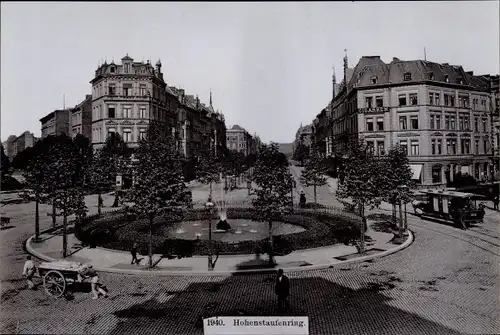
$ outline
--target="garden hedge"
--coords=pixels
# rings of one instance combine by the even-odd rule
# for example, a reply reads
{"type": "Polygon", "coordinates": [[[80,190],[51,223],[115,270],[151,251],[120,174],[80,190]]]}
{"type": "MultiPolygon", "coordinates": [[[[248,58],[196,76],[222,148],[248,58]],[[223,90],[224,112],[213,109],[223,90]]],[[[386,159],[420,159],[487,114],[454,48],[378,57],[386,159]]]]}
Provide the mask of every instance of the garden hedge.
{"type": "MultiPolygon", "coordinates": [[[[273,237],[275,254],[286,254],[294,250],[320,247],[340,243],[349,244],[359,239],[360,233],[360,221],[350,220],[335,213],[327,211],[304,209],[306,210],[295,210],[293,214],[286,215],[283,222],[303,227],[305,231],[286,235],[278,235],[273,237]]],[[[147,220],[139,220],[135,217],[122,211],[87,217],[79,224],[75,234],[83,243],[92,247],[98,246],[117,250],[130,251],[133,243],[137,242],[140,247],[139,252],[144,255],[148,254],[149,238],[149,225],[147,220]]],[[[169,220],[165,218],[156,218],[153,225],[153,254],[174,255],[181,257],[189,257],[193,255],[207,255],[209,248],[208,240],[191,240],[168,238],[159,234],[169,220]]],[[[268,238],[258,241],[225,242],[213,241],[213,250],[221,254],[243,254],[266,253],[268,246],[268,238]]],[[[227,208],[227,214],[229,225],[232,219],[242,219],[255,220],[257,216],[253,208],[227,208]]],[[[205,209],[189,209],[184,214],[183,221],[208,220],[208,214],[205,209]]],[[[213,219],[218,220],[217,216],[214,212],[213,219]]]]}

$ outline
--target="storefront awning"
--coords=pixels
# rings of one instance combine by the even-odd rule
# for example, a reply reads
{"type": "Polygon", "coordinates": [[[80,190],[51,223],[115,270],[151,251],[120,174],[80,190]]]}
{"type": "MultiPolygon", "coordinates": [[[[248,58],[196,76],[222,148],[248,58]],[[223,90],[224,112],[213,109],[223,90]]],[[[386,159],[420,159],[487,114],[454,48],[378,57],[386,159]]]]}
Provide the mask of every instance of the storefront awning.
{"type": "Polygon", "coordinates": [[[415,180],[420,180],[420,177],[423,165],[421,164],[417,164],[413,165],[410,165],[410,167],[413,173],[412,179],[415,180]]]}

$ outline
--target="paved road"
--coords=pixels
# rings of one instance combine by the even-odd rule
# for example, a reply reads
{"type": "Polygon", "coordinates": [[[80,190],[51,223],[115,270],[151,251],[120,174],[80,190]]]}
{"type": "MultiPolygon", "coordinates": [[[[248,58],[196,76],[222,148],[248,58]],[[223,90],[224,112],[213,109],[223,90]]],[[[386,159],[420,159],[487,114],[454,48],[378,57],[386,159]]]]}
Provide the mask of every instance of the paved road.
{"type": "MultiPolygon", "coordinates": [[[[484,225],[464,232],[444,225],[409,217],[409,226],[415,233],[416,239],[412,246],[396,254],[371,262],[307,272],[290,273],[292,290],[290,315],[309,315],[311,334],[421,334],[500,333],[498,307],[499,239],[498,232],[500,214],[488,211],[484,225]]],[[[239,310],[248,315],[272,315],[276,313],[272,279],[269,275],[181,278],[171,277],[151,278],[106,274],[101,277],[109,288],[111,298],[91,301],[89,292],[75,292],[66,299],[51,300],[40,290],[32,292],[20,288],[25,284],[18,281],[22,263],[21,242],[31,228],[23,235],[20,229],[14,235],[14,229],[1,231],[3,241],[8,235],[9,245],[2,244],[2,287],[7,277],[13,287],[2,295],[2,316],[3,332],[44,333],[139,333],[202,334],[198,319],[211,307],[216,315],[235,315],[239,310]],[[10,276],[4,276],[3,272],[8,265],[10,276]]],[[[88,287],[82,287],[79,291],[88,291],[88,287]]]]}

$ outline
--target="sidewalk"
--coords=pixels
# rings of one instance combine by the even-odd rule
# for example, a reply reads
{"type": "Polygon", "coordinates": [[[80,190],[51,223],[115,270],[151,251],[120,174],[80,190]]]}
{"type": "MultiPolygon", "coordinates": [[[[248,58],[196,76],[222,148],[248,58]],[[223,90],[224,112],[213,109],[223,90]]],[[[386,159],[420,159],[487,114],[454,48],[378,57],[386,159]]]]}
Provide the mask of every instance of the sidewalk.
{"type": "MultiPolygon", "coordinates": [[[[92,264],[98,271],[137,274],[186,275],[217,275],[247,272],[269,271],[269,269],[248,269],[263,261],[257,261],[255,255],[221,255],[216,264],[214,271],[208,272],[208,263],[207,256],[195,256],[190,258],[176,259],[164,259],[159,255],[154,255],[154,262],[158,262],[154,270],[150,272],[147,268],[148,259],[147,255],[140,255],[141,262],[139,266],[130,264],[131,256],[128,252],[117,251],[101,248],[81,248],[80,243],[73,234],[68,234],[68,247],[71,254],[66,260],[92,264]]],[[[412,234],[403,245],[398,245],[391,243],[394,234],[374,231],[371,227],[374,222],[368,222],[366,253],[364,257],[358,257],[356,247],[337,244],[332,246],[295,251],[285,256],[276,256],[277,268],[297,271],[324,268],[340,263],[347,263],[353,261],[360,261],[384,256],[400,250],[411,244],[413,240],[412,234]],[[345,260],[337,259],[344,256],[345,260]]],[[[41,234],[42,242],[34,243],[31,237],[26,243],[26,248],[29,253],[36,257],[46,261],[53,261],[62,259],[61,251],[62,247],[62,236],[60,231],[50,234],[41,234]]],[[[260,257],[265,260],[267,256],[260,257]]]]}

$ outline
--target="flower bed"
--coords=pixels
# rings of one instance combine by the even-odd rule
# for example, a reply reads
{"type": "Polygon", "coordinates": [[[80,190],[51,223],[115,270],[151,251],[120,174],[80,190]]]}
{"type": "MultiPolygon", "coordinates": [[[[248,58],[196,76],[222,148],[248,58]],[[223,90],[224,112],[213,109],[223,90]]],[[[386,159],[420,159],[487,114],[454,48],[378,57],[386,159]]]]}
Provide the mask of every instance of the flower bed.
{"type": "MultiPolygon", "coordinates": [[[[287,215],[282,222],[302,226],[306,231],[291,234],[274,236],[273,240],[276,254],[286,254],[295,250],[326,246],[338,243],[351,243],[358,239],[360,234],[360,224],[326,211],[304,210],[295,210],[293,214],[287,215]]],[[[133,243],[137,242],[140,247],[139,252],[147,255],[149,246],[149,223],[145,220],[137,220],[133,217],[128,217],[124,211],[120,211],[110,214],[88,217],[81,224],[76,235],[83,243],[117,250],[130,251],[133,243]]],[[[169,220],[164,218],[156,218],[153,224],[153,254],[174,255],[181,257],[188,257],[194,255],[207,255],[209,250],[209,240],[191,240],[167,238],[160,233],[169,220]]],[[[213,241],[213,250],[221,254],[250,254],[262,252],[266,252],[269,238],[258,241],[225,242],[213,241]]],[[[233,219],[256,219],[257,216],[253,208],[228,208],[226,211],[229,223],[233,219]]],[[[184,221],[208,220],[208,212],[204,209],[190,209],[184,213],[184,221]]],[[[217,221],[218,217],[214,212],[213,219],[217,221]]]]}

